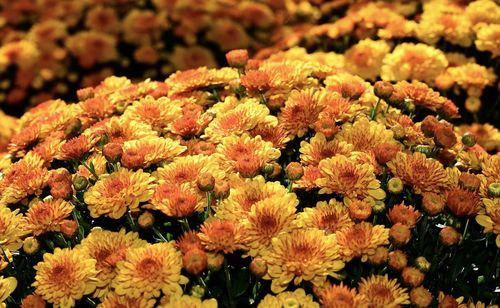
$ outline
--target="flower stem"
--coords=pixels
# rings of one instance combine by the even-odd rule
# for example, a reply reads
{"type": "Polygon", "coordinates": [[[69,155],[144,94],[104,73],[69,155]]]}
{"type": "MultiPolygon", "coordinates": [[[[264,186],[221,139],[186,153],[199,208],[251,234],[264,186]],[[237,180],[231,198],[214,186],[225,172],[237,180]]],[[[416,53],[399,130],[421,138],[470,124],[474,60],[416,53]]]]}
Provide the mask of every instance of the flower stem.
{"type": "Polygon", "coordinates": [[[376,115],[377,110],[381,100],[382,99],[378,98],[377,102],[374,108],[371,110],[370,115],[370,120],[374,120],[376,115]]]}
{"type": "Polygon", "coordinates": [[[468,230],[469,223],[469,219],[467,219],[463,234],[459,242],[459,245],[462,245],[465,240],[468,230]]]}
{"type": "Polygon", "coordinates": [[[228,295],[229,305],[230,308],[234,308],[235,307],[233,297],[232,299],[231,284],[231,279],[229,270],[229,266],[227,260],[227,258],[225,258],[224,261],[224,269],[226,281],[226,287],[228,295]]]}
{"type": "Polygon", "coordinates": [[[211,210],[212,196],[212,192],[210,191],[208,192],[207,193],[207,205],[205,213],[205,217],[203,218],[207,219],[210,215],[211,217],[211,210]]]}
{"type": "Polygon", "coordinates": [[[95,168],[92,168],[88,165],[83,160],[81,161],[81,165],[83,165],[95,178],[97,181],[99,178],[99,177],[96,173],[94,169],[95,168]]]}
{"type": "Polygon", "coordinates": [[[181,227],[183,231],[183,232],[187,232],[190,231],[190,227],[189,224],[187,220],[187,218],[182,218],[184,219],[180,219],[179,222],[181,223],[181,227]]]}
{"type": "Polygon", "coordinates": [[[127,215],[127,222],[128,222],[130,226],[133,231],[137,231],[137,227],[133,218],[131,214],[130,210],[129,210],[126,215],[127,215]]]}
{"type": "Polygon", "coordinates": [[[157,236],[159,237],[162,242],[168,242],[166,238],[162,235],[159,229],[155,226],[153,226],[152,229],[157,236]]]}

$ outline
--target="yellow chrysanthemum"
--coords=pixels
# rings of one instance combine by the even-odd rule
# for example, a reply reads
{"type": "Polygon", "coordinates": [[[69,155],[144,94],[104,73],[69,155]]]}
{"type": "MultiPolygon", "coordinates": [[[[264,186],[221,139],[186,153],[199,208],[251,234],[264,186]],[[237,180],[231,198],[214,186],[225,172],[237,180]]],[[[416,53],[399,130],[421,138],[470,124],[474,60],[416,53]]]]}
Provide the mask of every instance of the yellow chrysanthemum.
{"type": "Polygon", "coordinates": [[[346,262],[351,260],[353,258],[360,258],[362,262],[366,262],[370,256],[375,254],[377,247],[389,244],[389,230],[382,225],[373,225],[370,223],[362,222],[357,224],[340,230],[336,232],[338,247],[339,245],[339,253],[346,262]]]}
{"type": "Polygon", "coordinates": [[[369,39],[365,39],[350,47],[345,53],[345,69],[351,73],[360,76],[365,79],[375,80],[380,74],[383,58],[390,52],[390,48],[387,42],[382,40],[376,41],[369,39]]]}
{"type": "Polygon", "coordinates": [[[168,298],[168,302],[162,304],[157,307],[160,308],[177,308],[181,307],[192,308],[217,308],[218,304],[216,299],[208,299],[202,300],[198,297],[190,295],[183,295],[178,297],[168,298]]]}
{"type": "Polygon", "coordinates": [[[473,35],[472,26],[468,18],[463,14],[455,14],[435,9],[435,1],[424,6],[424,11],[416,29],[416,35],[418,39],[430,45],[434,45],[442,38],[451,43],[465,47],[469,47],[472,43],[473,35]]]}
{"type": "Polygon", "coordinates": [[[232,135],[238,136],[253,129],[259,124],[269,123],[270,124],[277,125],[277,119],[273,116],[269,116],[269,110],[265,105],[260,103],[257,99],[248,99],[240,101],[235,97],[229,96],[222,102],[215,105],[206,112],[215,112],[216,116],[215,117],[205,130],[205,133],[203,137],[207,137],[210,141],[218,143],[225,137],[232,135]]]}
{"type": "Polygon", "coordinates": [[[381,79],[389,81],[393,81],[410,80],[414,79],[423,81],[429,84],[433,84],[436,76],[440,74],[447,67],[448,63],[446,58],[443,52],[430,46],[423,44],[402,43],[395,48],[392,53],[388,54],[384,59],[381,71],[381,79]]]}
{"type": "Polygon", "coordinates": [[[322,133],[318,133],[308,141],[301,141],[299,150],[301,154],[300,156],[301,160],[304,165],[312,165],[317,166],[321,160],[331,157],[338,154],[347,156],[351,153],[353,149],[353,145],[346,142],[337,140],[327,141],[326,137],[322,133]]]}
{"type": "Polygon", "coordinates": [[[16,131],[18,129],[19,123],[17,119],[13,117],[7,115],[2,111],[0,111],[0,152],[6,151],[9,141],[16,131]]]}
{"type": "Polygon", "coordinates": [[[115,308],[119,307],[130,308],[138,307],[143,308],[153,308],[155,305],[155,299],[135,298],[130,297],[126,295],[118,295],[114,292],[109,292],[106,296],[102,303],[97,306],[99,308],[115,308]]]}
{"type": "Polygon", "coordinates": [[[468,132],[474,135],[477,144],[481,145],[486,151],[491,151],[495,150],[500,151],[500,130],[496,128],[492,125],[487,123],[474,123],[470,125],[461,125],[456,129],[459,133],[459,135],[463,135],[468,132]]]}
{"type": "Polygon", "coordinates": [[[217,217],[227,219],[240,219],[247,216],[250,213],[252,206],[260,202],[265,202],[272,199],[280,200],[284,204],[297,205],[298,201],[297,196],[293,193],[289,193],[287,189],[278,182],[266,182],[262,176],[258,176],[251,179],[244,179],[241,183],[235,184],[233,182],[229,197],[220,202],[215,209],[217,217]]]}
{"type": "Polygon", "coordinates": [[[399,151],[394,159],[387,163],[387,165],[394,176],[399,177],[405,184],[410,185],[415,193],[420,194],[424,192],[437,192],[448,187],[450,183],[447,173],[442,164],[436,160],[427,158],[424,154],[420,153],[406,154],[399,151]]]}
{"type": "Polygon", "coordinates": [[[141,247],[147,245],[146,241],[139,239],[138,234],[131,232],[125,233],[124,228],[117,232],[99,229],[93,229],[88,236],[82,240],[81,244],[77,246],[80,249],[84,249],[89,256],[96,260],[96,268],[99,272],[96,276],[100,283],[94,293],[95,297],[108,299],[109,285],[116,275],[116,269],[117,263],[125,259],[128,250],[134,248],[141,247]]]}
{"type": "Polygon", "coordinates": [[[118,219],[122,217],[127,210],[137,211],[140,203],[148,201],[154,193],[152,182],[155,180],[148,174],[140,170],[136,172],[122,168],[121,169],[107,176],[100,177],[96,184],[87,190],[84,195],[84,199],[89,209],[91,216],[95,218],[104,215],[114,219],[118,219]]]}
{"type": "Polygon", "coordinates": [[[159,134],[152,129],[150,125],[144,122],[140,122],[132,120],[126,119],[123,117],[113,117],[104,121],[84,131],[82,134],[91,138],[99,138],[103,135],[107,135],[109,143],[118,143],[122,144],[126,141],[131,140],[137,140],[148,137],[155,137],[159,134]]]}
{"type": "Polygon", "coordinates": [[[277,295],[267,294],[260,302],[256,308],[279,307],[290,307],[313,308],[319,308],[320,306],[314,299],[312,295],[306,293],[304,289],[300,288],[294,291],[282,292],[277,295]]]}
{"type": "Polygon", "coordinates": [[[479,214],[475,218],[478,224],[484,227],[483,233],[492,233],[496,234],[496,244],[500,249],[500,198],[489,199],[483,198],[484,208],[480,210],[479,214]]]}
{"type": "Polygon", "coordinates": [[[254,256],[258,255],[271,245],[271,240],[280,234],[291,232],[294,228],[292,223],[295,217],[296,207],[298,204],[298,200],[295,202],[287,202],[287,199],[272,198],[255,203],[251,208],[249,212],[242,222],[247,238],[245,247],[248,251],[247,255],[254,256]]]}
{"type": "Polygon", "coordinates": [[[456,82],[461,88],[466,89],[469,96],[477,97],[481,96],[482,91],[485,87],[493,85],[497,77],[491,67],[490,68],[474,63],[469,63],[455,67],[449,67],[446,71],[455,83],[456,82]]]}
{"type": "Polygon", "coordinates": [[[296,286],[303,281],[308,281],[317,286],[321,286],[326,280],[327,276],[332,276],[339,279],[337,272],[344,268],[344,264],[338,254],[338,246],[336,242],[335,235],[326,235],[323,231],[315,229],[299,229],[291,232],[282,234],[272,240],[272,245],[268,252],[263,256],[268,266],[268,272],[263,278],[268,280],[272,280],[271,289],[274,293],[279,293],[285,290],[292,279],[296,286]]]}
{"type": "MultiPolygon", "coordinates": [[[[86,163],[87,166],[93,165],[96,175],[100,176],[106,173],[107,173],[106,166],[107,161],[105,157],[101,154],[97,153],[94,153],[87,158],[86,163]]],[[[85,166],[81,165],[78,168],[76,175],[85,176],[83,177],[89,178],[93,176],[91,172],[85,166]]]]}
{"type": "Polygon", "coordinates": [[[74,206],[70,203],[61,199],[53,199],[46,201],[39,201],[31,205],[26,214],[25,221],[25,230],[36,236],[40,235],[47,232],[59,232],[61,224],[66,218],[70,216],[74,206]]]}
{"type": "Polygon", "coordinates": [[[315,207],[308,207],[298,214],[295,223],[300,228],[316,228],[323,231],[327,234],[334,233],[344,228],[352,226],[354,223],[350,218],[346,207],[341,203],[332,198],[329,202],[323,201],[318,202],[315,207]]]}
{"type": "Polygon", "coordinates": [[[18,250],[22,246],[23,242],[23,237],[28,233],[24,228],[24,222],[23,215],[19,213],[19,209],[12,211],[7,207],[2,207],[0,204],[0,244],[4,249],[6,248],[10,250],[18,250]]]}
{"type": "Polygon", "coordinates": [[[377,144],[386,143],[394,143],[396,142],[393,136],[393,131],[386,129],[384,125],[374,121],[370,121],[364,117],[352,123],[347,123],[343,125],[341,131],[335,135],[335,140],[342,141],[353,145],[355,150],[360,151],[368,151],[374,148],[377,144]]]}
{"type": "Polygon", "coordinates": [[[152,175],[160,181],[164,181],[164,182],[178,185],[186,183],[196,184],[196,181],[199,174],[204,173],[210,173],[216,180],[220,180],[225,177],[225,173],[220,170],[214,159],[206,155],[188,155],[190,156],[176,157],[173,162],[164,165],[156,170],[152,175]]]}
{"type": "Polygon", "coordinates": [[[492,0],[477,0],[469,3],[465,9],[465,13],[473,25],[484,24],[500,24],[500,7],[496,1],[492,0]]]}
{"type": "Polygon", "coordinates": [[[396,279],[389,280],[388,276],[373,275],[367,278],[361,278],[361,281],[358,286],[358,290],[359,294],[365,295],[372,307],[382,308],[389,307],[395,308],[403,305],[410,304],[409,297],[406,289],[400,287],[400,286],[396,279]]]}
{"type": "Polygon", "coordinates": [[[43,297],[43,299],[57,307],[74,307],[75,301],[80,299],[85,295],[92,293],[100,282],[96,279],[98,272],[95,267],[96,261],[81,250],[64,249],[56,248],[52,254],[48,253],[44,254],[43,260],[33,267],[36,271],[35,281],[33,285],[35,288],[35,293],[43,297]]]}
{"type": "Polygon", "coordinates": [[[336,155],[334,157],[322,160],[319,164],[319,168],[323,176],[316,180],[316,184],[321,188],[320,193],[337,193],[349,198],[354,198],[363,199],[368,196],[380,201],[385,198],[385,193],[380,187],[380,183],[376,178],[373,166],[369,164],[360,164],[342,155],[336,155]]]}
{"type": "Polygon", "coordinates": [[[124,142],[123,147],[122,163],[126,166],[129,158],[131,166],[136,167],[135,158],[140,159],[140,167],[146,167],[164,161],[170,161],[186,150],[186,146],[181,146],[179,141],[167,138],[155,137],[148,137],[138,140],[132,140],[124,142]]]}
{"type": "Polygon", "coordinates": [[[3,276],[0,276],[0,307],[4,308],[8,306],[4,303],[9,296],[15,290],[17,286],[17,281],[15,277],[8,277],[4,278],[3,276]]]}
{"type": "Polygon", "coordinates": [[[278,159],[280,155],[280,151],[272,146],[271,142],[263,141],[259,135],[253,138],[246,134],[242,136],[232,136],[223,138],[221,144],[218,145],[214,157],[220,165],[222,169],[228,172],[238,172],[243,175],[256,175],[267,162],[278,159]]]}
{"type": "Polygon", "coordinates": [[[161,132],[168,127],[171,122],[182,115],[182,102],[179,100],[172,100],[167,97],[163,97],[155,99],[151,96],[147,96],[135,102],[125,110],[125,112],[122,117],[131,121],[135,121],[149,124],[156,131],[161,132]]]}
{"type": "Polygon", "coordinates": [[[128,250],[125,260],[118,263],[116,268],[117,274],[112,284],[116,294],[121,295],[126,295],[133,298],[137,298],[141,297],[146,299],[160,296],[160,291],[167,295],[182,295],[182,289],[180,285],[187,283],[188,279],[180,274],[182,267],[182,256],[180,251],[176,250],[172,242],[168,243],[164,242],[128,250]]]}

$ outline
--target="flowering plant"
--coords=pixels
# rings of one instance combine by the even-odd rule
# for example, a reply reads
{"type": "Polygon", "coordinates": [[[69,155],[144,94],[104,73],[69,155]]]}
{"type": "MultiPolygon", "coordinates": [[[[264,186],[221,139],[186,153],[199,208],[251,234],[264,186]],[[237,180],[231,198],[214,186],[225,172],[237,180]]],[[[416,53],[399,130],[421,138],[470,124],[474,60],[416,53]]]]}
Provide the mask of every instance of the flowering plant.
{"type": "Polygon", "coordinates": [[[0,235],[1,259],[0,298],[6,305],[71,307],[79,303],[102,307],[150,307],[157,306],[233,307],[237,305],[267,307],[295,306],[314,307],[397,307],[410,304],[420,307],[480,307],[498,302],[500,230],[500,157],[497,153],[500,133],[492,127],[487,138],[453,126],[452,121],[459,113],[454,103],[422,82],[369,82],[329,64],[332,54],[314,53],[291,59],[284,53],[263,61],[249,59],[246,50],[233,50],[226,55],[231,66],[213,70],[205,67],[177,72],[163,82],[146,80],[135,84],[126,78],[110,77],[95,87],[78,90],[78,103],[50,100],[26,112],[19,120],[20,127],[0,161],[0,235]]]}

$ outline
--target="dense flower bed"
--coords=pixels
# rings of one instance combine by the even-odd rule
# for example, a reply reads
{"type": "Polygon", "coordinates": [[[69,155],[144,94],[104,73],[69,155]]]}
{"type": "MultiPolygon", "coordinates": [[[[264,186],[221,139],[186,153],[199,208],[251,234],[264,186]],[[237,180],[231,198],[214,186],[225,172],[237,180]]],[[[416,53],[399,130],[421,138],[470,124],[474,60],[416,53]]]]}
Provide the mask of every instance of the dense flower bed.
{"type": "Polygon", "coordinates": [[[78,90],[79,103],[50,100],[26,112],[19,121],[20,131],[11,139],[7,154],[0,160],[0,234],[1,258],[0,299],[8,305],[72,307],[76,304],[104,307],[182,307],[249,306],[270,307],[397,307],[403,305],[453,307],[481,307],[498,302],[500,229],[500,134],[497,129],[476,123],[473,127],[456,127],[450,122],[460,114],[454,103],[421,81],[368,82],[337,67],[334,54],[314,53],[292,57],[288,51],[264,61],[248,60],[246,51],[236,49],[226,56],[232,67],[217,69],[200,68],[176,72],[164,82],[150,81],[135,83],[124,77],[109,77],[96,87],[78,90]]]}

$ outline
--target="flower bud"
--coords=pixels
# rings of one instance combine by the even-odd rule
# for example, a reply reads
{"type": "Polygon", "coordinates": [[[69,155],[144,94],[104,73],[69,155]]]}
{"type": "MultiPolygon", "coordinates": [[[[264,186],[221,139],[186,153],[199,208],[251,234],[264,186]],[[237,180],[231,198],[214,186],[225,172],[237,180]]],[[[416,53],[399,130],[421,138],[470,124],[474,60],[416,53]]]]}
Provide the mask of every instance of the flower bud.
{"type": "Polygon", "coordinates": [[[380,246],[376,248],[375,254],[369,256],[368,258],[368,262],[373,265],[379,265],[383,264],[388,261],[388,256],[389,252],[388,248],[383,246],[380,246]]]}
{"type": "Polygon", "coordinates": [[[150,212],[148,211],[144,211],[138,218],[138,224],[141,228],[146,229],[148,229],[152,227],[155,221],[154,215],[150,212]]]}
{"type": "Polygon", "coordinates": [[[272,162],[272,164],[274,168],[272,173],[268,175],[269,179],[275,179],[281,174],[282,168],[278,163],[274,162],[272,162]]]}
{"type": "Polygon", "coordinates": [[[374,92],[376,96],[382,99],[387,100],[390,98],[394,90],[394,89],[393,85],[389,82],[385,81],[376,81],[374,85],[374,92]]]}
{"type": "Polygon", "coordinates": [[[471,147],[475,145],[476,143],[476,138],[473,134],[469,133],[465,133],[462,137],[461,140],[464,146],[469,147],[471,147]]]}
{"type": "Polygon", "coordinates": [[[412,304],[418,308],[425,308],[430,306],[432,302],[433,298],[432,294],[425,288],[423,286],[419,286],[421,287],[413,288],[410,292],[410,300],[412,304]]]}
{"type": "Polygon", "coordinates": [[[375,157],[378,163],[382,165],[384,165],[388,162],[396,157],[396,155],[400,150],[400,146],[399,146],[395,144],[386,143],[382,143],[384,144],[379,144],[375,146],[374,150],[375,157]]]}
{"type": "Polygon", "coordinates": [[[214,194],[215,198],[220,199],[224,199],[228,197],[230,193],[230,186],[228,182],[226,181],[218,181],[215,183],[214,190],[214,194]]]}
{"type": "Polygon", "coordinates": [[[209,270],[214,271],[219,271],[221,268],[224,262],[224,255],[219,253],[209,253],[211,252],[207,253],[207,265],[209,270]]]}
{"type": "Polygon", "coordinates": [[[232,50],[226,53],[226,59],[229,65],[235,67],[244,67],[247,63],[249,59],[248,51],[245,49],[235,49],[237,50],[232,50]]]}
{"type": "Polygon", "coordinates": [[[365,91],[365,89],[363,85],[359,83],[355,82],[347,82],[340,85],[340,92],[343,97],[345,98],[349,98],[353,100],[356,100],[360,98],[365,91]]]}
{"type": "Polygon", "coordinates": [[[82,176],[76,176],[74,180],[73,181],[73,185],[76,191],[81,191],[85,190],[88,184],[88,181],[86,177],[82,176]]]}
{"type": "Polygon", "coordinates": [[[403,246],[407,244],[410,240],[412,236],[410,228],[408,226],[401,223],[396,223],[390,228],[389,235],[391,242],[392,243],[397,246],[403,246]]]}
{"type": "Polygon", "coordinates": [[[24,252],[29,255],[35,254],[39,250],[40,246],[40,244],[38,240],[34,237],[28,237],[24,239],[22,248],[24,252]]]}
{"type": "Polygon", "coordinates": [[[272,174],[274,170],[274,165],[270,163],[266,164],[265,164],[262,169],[262,173],[266,175],[272,174]]]}
{"type": "Polygon", "coordinates": [[[444,148],[450,148],[454,146],[457,142],[457,139],[455,134],[451,128],[449,126],[445,125],[438,125],[434,131],[434,140],[436,144],[444,148]]]}
{"type": "Polygon", "coordinates": [[[441,230],[439,234],[440,241],[446,246],[452,246],[456,244],[460,241],[461,237],[461,235],[455,228],[448,226],[447,226],[441,230]]]}
{"type": "Polygon", "coordinates": [[[196,182],[199,189],[204,192],[208,192],[213,190],[215,185],[215,178],[211,175],[213,174],[207,173],[206,172],[198,175],[197,180],[196,182]]]}
{"type": "Polygon", "coordinates": [[[372,209],[374,213],[383,213],[385,211],[386,207],[385,203],[382,201],[376,201],[372,209]]]}
{"type": "Polygon", "coordinates": [[[459,178],[459,185],[463,188],[470,191],[476,191],[480,188],[481,182],[478,176],[474,174],[468,173],[462,173],[459,178]]]}
{"type": "Polygon", "coordinates": [[[286,168],[286,174],[287,178],[293,181],[298,180],[302,177],[304,173],[304,169],[302,165],[300,163],[296,162],[292,162],[288,164],[286,168]]]}
{"type": "Polygon", "coordinates": [[[495,198],[500,197],[500,183],[490,183],[488,187],[488,194],[493,197],[495,198]]]}
{"type": "Polygon", "coordinates": [[[477,97],[468,97],[465,101],[465,107],[469,112],[474,113],[478,112],[480,110],[482,105],[481,100],[477,97]]]}
{"type": "Polygon", "coordinates": [[[391,252],[390,252],[388,256],[388,263],[391,268],[397,271],[401,271],[407,266],[408,260],[407,256],[406,255],[403,251],[399,250],[395,250],[391,252]]]}
{"type": "Polygon", "coordinates": [[[70,199],[73,193],[73,190],[71,181],[67,182],[57,182],[50,185],[50,194],[56,199],[62,199],[66,200],[70,199]]]}
{"type": "Polygon", "coordinates": [[[63,220],[60,226],[61,233],[67,237],[72,237],[76,232],[78,228],[78,224],[75,221],[71,220],[63,220]]]}
{"type": "Polygon", "coordinates": [[[421,195],[423,196],[422,201],[422,206],[425,212],[432,216],[434,216],[442,212],[445,206],[446,200],[443,195],[431,192],[425,192],[421,195]]]}
{"type": "Polygon", "coordinates": [[[207,268],[208,262],[208,258],[206,252],[200,249],[191,249],[182,258],[183,262],[183,266],[186,270],[189,273],[196,276],[203,272],[207,268]]]}
{"type": "Polygon", "coordinates": [[[405,267],[401,273],[404,283],[412,287],[417,287],[422,284],[423,281],[425,277],[425,274],[421,272],[421,271],[414,267],[405,267]]]}
{"type": "Polygon", "coordinates": [[[433,137],[434,135],[435,130],[439,124],[439,122],[434,116],[430,115],[424,118],[421,123],[421,129],[425,136],[428,137],[433,137]]]}
{"type": "Polygon", "coordinates": [[[371,216],[372,212],[372,206],[369,202],[362,200],[354,200],[349,203],[347,207],[348,207],[349,216],[354,220],[358,221],[362,221],[367,219],[371,216]]]}
{"type": "Polygon", "coordinates": [[[46,307],[46,303],[44,299],[40,296],[36,294],[30,294],[23,299],[21,303],[21,308],[44,308],[46,307]]]}
{"type": "Polygon", "coordinates": [[[122,155],[123,153],[123,149],[121,144],[114,142],[110,143],[108,143],[104,146],[103,150],[103,154],[107,161],[111,163],[115,163],[121,160],[122,155]]]}
{"type": "Polygon", "coordinates": [[[399,194],[403,191],[404,187],[404,184],[401,179],[397,177],[394,177],[390,179],[387,184],[388,191],[393,194],[399,194]]]}
{"type": "Polygon", "coordinates": [[[425,273],[429,271],[431,266],[431,264],[425,257],[421,256],[416,258],[415,263],[416,267],[421,271],[425,273]]]}
{"type": "Polygon", "coordinates": [[[257,258],[259,257],[255,258],[251,261],[249,268],[252,274],[259,278],[263,277],[267,272],[267,265],[265,261],[261,258],[257,258]]]}
{"type": "Polygon", "coordinates": [[[193,285],[190,292],[191,296],[199,298],[203,298],[203,297],[205,294],[205,288],[203,286],[199,285],[193,285]]]}

